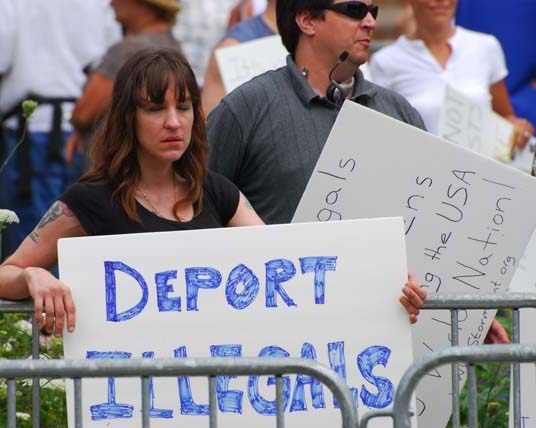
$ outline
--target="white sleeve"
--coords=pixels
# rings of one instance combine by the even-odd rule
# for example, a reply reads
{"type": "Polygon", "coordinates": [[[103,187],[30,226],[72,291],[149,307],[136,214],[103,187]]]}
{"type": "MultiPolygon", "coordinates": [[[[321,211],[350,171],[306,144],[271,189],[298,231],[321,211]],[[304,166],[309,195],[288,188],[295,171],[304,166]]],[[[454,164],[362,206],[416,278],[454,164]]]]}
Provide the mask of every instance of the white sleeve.
{"type": "Polygon", "coordinates": [[[390,73],[386,70],[384,65],[383,56],[380,54],[381,50],[377,53],[372,55],[368,65],[371,81],[378,85],[388,89],[392,89],[392,81],[390,77],[390,73]]]}
{"type": "Polygon", "coordinates": [[[490,75],[489,76],[490,80],[490,84],[496,83],[505,79],[508,74],[508,70],[507,70],[504,52],[499,42],[495,37],[490,35],[489,52],[490,75]]]}
{"type": "Polygon", "coordinates": [[[11,66],[16,46],[17,30],[17,23],[15,5],[12,0],[0,0],[0,75],[5,74],[11,66]]]}

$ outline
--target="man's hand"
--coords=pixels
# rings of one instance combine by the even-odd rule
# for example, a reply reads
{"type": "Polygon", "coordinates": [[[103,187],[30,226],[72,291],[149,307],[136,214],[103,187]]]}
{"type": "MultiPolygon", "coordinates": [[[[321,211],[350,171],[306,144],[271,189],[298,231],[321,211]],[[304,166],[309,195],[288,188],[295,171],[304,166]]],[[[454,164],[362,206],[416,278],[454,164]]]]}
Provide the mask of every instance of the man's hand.
{"type": "Polygon", "coordinates": [[[508,335],[503,325],[498,321],[494,319],[492,323],[484,340],[484,344],[506,344],[510,343],[508,335]]]}
{"type": "Polygon", "coordinates": [[[68,139],[65,145],[64,154],[64,158],[67,165],[71,167],[75,166],[75,153],[77,152],[81,154],[83,153],[83,141],[80,133],[78,130],[74,130],[70,137],[68,139]]]}
{"type": "Polygon", "coordinates": [[[408,281],[402,289],[402,295],[399,299],[399,301],[405,308],[409,315],[409,320],[411,324],[415,323],[420,312],[420,308],[421,308],[426,298],[426,292],[424,289],[420,288],[420,284],[416,278],[412,273],[408,273],[408,281]]]}

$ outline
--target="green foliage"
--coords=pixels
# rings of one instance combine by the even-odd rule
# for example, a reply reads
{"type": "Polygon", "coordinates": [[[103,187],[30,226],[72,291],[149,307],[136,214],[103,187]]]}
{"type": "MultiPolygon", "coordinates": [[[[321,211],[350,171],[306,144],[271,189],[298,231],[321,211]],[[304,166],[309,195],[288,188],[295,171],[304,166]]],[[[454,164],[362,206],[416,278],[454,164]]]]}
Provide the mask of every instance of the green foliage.
{"type": "MultiPolygon", "coordinates": [[[[508,427],[509,413],[510,381],[510,364],[489,363],[476,365],[475,369],[477,381],[477,399],[478,427],[483,428],[508,427]]],[[[460,419],[462,428],[468,426],[468,407],[467,386],[466,384],[460,395],[461,408],[460,409],[460,419]]],[[[511,310],[507,311],[499,311],[496,318],[506,329],[511,338],[511,310]]],[[[448,427],[452,426],[450,421],[448,427]]]]}
{"type": "MultiPolygon", "coordinates": [[[[31,358],[31,326],[28,322],[26,314],[0,314],[0,358],[9,359],[22,359],[31,358]]],[[[41,411],[40,416],[41,428],[62,428],[67,426],[65,391],[62,382],[41,379],[41,411]]],[[[32,384],[31,380],[19,380],[17,384],[16,400],[17,404],[17,428],[32,428],[32,384]]],[[[62,338],[50,337],[42,340],[40,358],[59,359],[63,357],[62,338]]],[[[6,411],[7,405],[7,388],[4,381],[0,385],[0,427],[5,427],[7,419],[6,411]]]]}

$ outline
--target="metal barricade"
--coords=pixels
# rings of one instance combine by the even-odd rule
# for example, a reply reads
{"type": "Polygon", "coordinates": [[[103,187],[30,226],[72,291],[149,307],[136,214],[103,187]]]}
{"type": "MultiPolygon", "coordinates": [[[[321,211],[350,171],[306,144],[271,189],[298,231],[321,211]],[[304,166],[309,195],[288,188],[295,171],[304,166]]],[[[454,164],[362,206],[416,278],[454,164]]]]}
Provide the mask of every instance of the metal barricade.
{"type": "MultiPolygon", "coordinates": [[[[29,299],[18,301],[12,301],[0,299],[0,313],[24,313],[28,315],[32,325],[32,350],[31,355],[33,360],[39,360],[39,330],[34,315],[34,308],[33,301],[29,299]]],[[[38,378],[34,378],[32,381],[32,424],[33,428],[39,428],[40,424],[40,387],[38,378]]]]}
{"type": "MultiPolygon", "coordinates": [[[[415,391],[419,380],[425,376],[430,370],[449,363],[467,363],[473,366],[478,363],[502,362],[515,364],[536,362],[536,345],[528,345],[517,344],[513,345],[487,345],[467,347],[453,347],[427,355],[414,364],[406,371],[399,384],[395,396],[393,412],[384,412],[383,416],[388,415],[394,418],[394,428],[411,428],[411,415],[410,409],[411,398],[415,391]]],[[[476,398],[476,379],[473,371],[468,373],[469,395],[476,398]]],[[[469,400],[469,413],[476,416],[477,406],[476,400],[469,400]]],[[[478,422],[475,417],[469,417],[469,428],[478,428],[478,422]]],[[[367,422],[371,417],[362,420],[360,427],[365,427],[367,422]]]]}
{"type": "Polygon", "coordinates": [[[397,400],[408,404],[405,414],[409,412],[409,403],[414,389],[413,385],[409,396],[404,395],[409,389],[401,384],[415,366],[423,364],[430,366],[429,370],[425,370],[423,376],[431,369],[451,362],[452,392],[452,428],[460,428],[460,390],[458,378],[458,363],[464,363],[468,364],[468,421],[470,427],[478,427],[477,412],[475,362],[512,362],[513,420],[515,428],[521,428],[520,373],[520,363],[531,361],[529,349],[534,353],[534,348],[528,347],[523,348],[512,345],[484,345],[468,347],[459,347],[459,311],[466,310],[512,309],[512,344],[520,344],[520,318],[519,309],[526,308],[536,308],[536,293],[505,293],[471,294],[438,293],[428,295],[422,310],[449,310],[451,314],[451,348],[440,352],[432,353],[413,365],[408,371],[397,388],[393,410],[377,411],[370,412],[362,416],[359,427],[365,428],[369,420],[380,417],[392,417],[395,421],[395,427],[409,427],[409,420],[404,419],[404,424],[400,425],[400,418],[402,406],[397,400]],[[467,360],[462,359],[467,355],[467,360]]]}
{"type": "Polygon", "coordinates": [[[209,428],[217,428],[217,403],[216,376],[227,376],[272,375],[276,377],[276,428],[284,428],[284,399],[283,374],[304,374],[315,378],[328,387],[333,393],[339,404],[343,428],[355,428],[357,424],[357,411],[352,393],[341,376],[327,367],[312,360],[289,358],[189,358],[180,359],[99,360],[5,360],[0,362],[0,378],[7,380],[8,399],[7,428],[16,428],[16,379],[41,378],[69,378],[74,379],[75,428],[82,428],[82,378],[121,377],[139,377],[141,381],[142,427],[146,428],[150,427],[150,377],[200,376],[209,378],[209,428]]]}

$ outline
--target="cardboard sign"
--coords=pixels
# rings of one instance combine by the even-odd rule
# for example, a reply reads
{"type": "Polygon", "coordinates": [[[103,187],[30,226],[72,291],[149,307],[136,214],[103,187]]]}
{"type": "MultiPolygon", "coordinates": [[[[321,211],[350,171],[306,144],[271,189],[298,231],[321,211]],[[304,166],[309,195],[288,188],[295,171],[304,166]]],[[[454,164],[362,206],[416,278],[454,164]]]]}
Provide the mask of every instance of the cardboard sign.
{"type": "MultiPolygon", "coordinates": [[[[414,272],[428,292],[452,292],[469,293],[506,291],[536,222],[536,216],[526,215],[536,209],[536,180],[528,175],[367,108],[351,102],[346,102],[337,119],[292,221],[322,221],[404,215],[408,255],[408,269],[414,272]]],[[[450,366],[431,373],[421,383],[417,395],[420,427],[445,426],[450,414],[450,366]]],[[[415,357],[450,346],[450,315],[448,311],[423,311],[413,333],[415,357]]],[[[477,345],[482,343],[494,315],[493,311],[472,311],[460,314],[460,345],[477,345]]],[[[463,367],[460,372],[462,379],[465,373],[463,367]]]]}
{"type": "Polygon", "coordinates": [[[514,150],[512,153],[512,147],[510,143],[513,132],[513,124],[485,106],[476,103],[457,90],[447,85],[439,122],[438,135],[446,140],[457,144],[517,168],[525,172],[530,173],[534,156],[534,147],[536,141],[533,136],[522,151],[514,150]]]}
{"type": "MultiPolygon", "coordinates": [[[[224,356],[290,356],[317,360],[345,377],[354,394],[359,412],[392,405],[394,389],[404,371],[411,363],[411,333],[407,315],[397,300],[407,272],[402,218],[319,224],[286,225],[67,239],[59,242],[59,264],[62,281],[70,285],[77,308],[77,330],[65,336],[65,358],[170,358],[224,356]]],[[[269,377],[218,377],[219,427],[272,427],[275,423],[275,386],[269,377]]],[[[152,408],[152,427],[205,427],[208,423],[208,381],[204,378],[181,377],[177,379],[154,378],[151,384],[152,408]]],[[[103,379],[83,381],[83,415],[85,427],[140,427],[140,379],[103,379]]],[[[308,376],[285,376],[286,420],[295,426],[337,426],[340,422],[340,413],[329,390],[308,376]]],[[[391,426],[387,419],[382,426],[391,426]]]]}
{"type": "Polygon", "coordinates": [[[285,60],[288,53],[282,43],[279,35],[274,35],[238,44],[238,45],[217,49],[215,53],[220,72],[226,92],[228,93],[237,87],[255,77],[269,70],[273,70],[281,67],[285,65],[285,60]]]}
{"type": "Polygon", "coordinates": [[[441,138],[502,162],[508,163],[511,159],[512,149],[510,141],[514,126],[508,121],[490,109],[489,106],[476,103],[452,87],[447,85],[439,122],[438,134],[441,138]]]}

